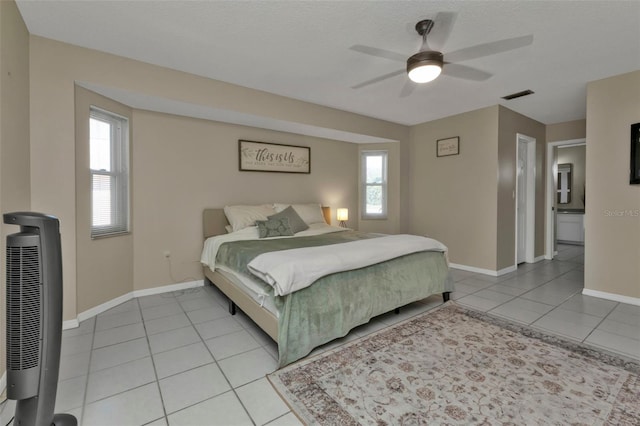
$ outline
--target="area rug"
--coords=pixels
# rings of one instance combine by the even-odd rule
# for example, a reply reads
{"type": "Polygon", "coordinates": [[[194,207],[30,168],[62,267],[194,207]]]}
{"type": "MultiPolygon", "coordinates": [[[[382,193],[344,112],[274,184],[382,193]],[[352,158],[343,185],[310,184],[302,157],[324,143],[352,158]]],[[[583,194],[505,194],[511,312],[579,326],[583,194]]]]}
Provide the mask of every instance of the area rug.
{"type": "Polygon", "coordinates": [[[529,425],[552,424],[591,425],[640,425],[640,363],[549,335],[479,312],[466,309],[450,302],[441,307],[333,350],[288,366],[269,375],[269,380],[299,418],[309,425],[465,425],[474,424],[529,425]]]}

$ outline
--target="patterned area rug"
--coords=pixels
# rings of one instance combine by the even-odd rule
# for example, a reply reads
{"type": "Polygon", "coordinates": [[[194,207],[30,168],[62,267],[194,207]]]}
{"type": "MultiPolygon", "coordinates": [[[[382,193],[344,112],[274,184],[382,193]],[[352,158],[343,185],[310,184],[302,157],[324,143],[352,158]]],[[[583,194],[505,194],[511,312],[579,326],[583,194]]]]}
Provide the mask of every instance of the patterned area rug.
{"type": "Polygon", "coordinates": [[[445,424],[458,425],[481,424],[523,425],[527,424],[618,425],[640,425],[640,363],[605,353],[478,312],[465,309],[450,302],[439,308],[326,353],[295,363],[268,376],[273,385],[303,422],[310,424],[335,425],[422,425],[445,424]]]}

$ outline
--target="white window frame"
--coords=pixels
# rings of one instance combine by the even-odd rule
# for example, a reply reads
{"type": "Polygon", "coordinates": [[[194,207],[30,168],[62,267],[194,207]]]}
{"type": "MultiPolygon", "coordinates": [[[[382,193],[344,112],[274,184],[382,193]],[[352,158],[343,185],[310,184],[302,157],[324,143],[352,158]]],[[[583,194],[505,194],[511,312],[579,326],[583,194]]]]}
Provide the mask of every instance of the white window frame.
{"type": "Polygon", "coordinates": [[[94,119],[109,123],[112,129],[110,140],[111,158],[111,171],[90,169],[91,207],[91,238],[97,238],[130,233],[130,202],[129,155],[129,118],[113,113],[91,105],[90,110],[90,119],[94,119]],[[94,225],[93,180],[96,175],[113,177],[115,181],[111,195],[111,225],[94,225]]]}
{"type": "Polygon", "coordinates": [[[388,179],[388,150],[377,150],[373,151],[361,151],[361,219],[366,220],[387,219],[387,207],[388,199],[387,195],[388,179]],[[367,157],[379,156],[383,156],[382,175],[382,183],[367,183],[367,157]],[[367,213],[366,205],[367,201],[366,197],[367,193],[367,188],[370,186],[381,186],[382,208],[382,213],[367,213]]]}

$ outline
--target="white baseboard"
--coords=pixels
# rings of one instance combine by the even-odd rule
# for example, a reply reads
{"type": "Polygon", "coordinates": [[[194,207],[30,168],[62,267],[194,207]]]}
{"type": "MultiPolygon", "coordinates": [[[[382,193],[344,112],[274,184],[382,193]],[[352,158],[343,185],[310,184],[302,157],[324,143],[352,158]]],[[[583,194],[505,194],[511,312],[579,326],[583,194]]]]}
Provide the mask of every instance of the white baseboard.
{"type": "Polygon", "coordinates": [[[640,306],[640,298],[638,298],[611,293],[594,290],[588,289],[583,289],[582,294],[585,295],[619,302],[633,305],[640,306]]]}
{"type": "Polygon", "coordinates": [[[71,319],[73,320],[69,320],[63,321],[62,329],[65,330],[75,328],[79,326],[79,320],[77,319],[71,319]]]}
{"type": "Polygon", "coordinates": [[[500,276],[517,270],[517,267],[515,265],[497,271],[480,268],[465,265],[450,263],[449,265],[451,268],[463,270],[471,272],[478,273],[491,276],[500,276]]]}
{"type": "Polygon", "coordinates": [[[542,256],[535,257],[533,263],[536,263],[545,259],[546,258],[545,255],[540,255],[542,256]]]}
{"type": "Polygon", "coordinates": [[[164,293],[188,289],[203,286],[204,284],[204,280],[196,280],[187,282],[174,284],[152,288],[132,291],[78,314],[77,319],[67,320],[63,322],[63,330],[78,327],[80,322],[95,316],[122,303],[126,302],[136,297],[139,297],[164,293]]]}

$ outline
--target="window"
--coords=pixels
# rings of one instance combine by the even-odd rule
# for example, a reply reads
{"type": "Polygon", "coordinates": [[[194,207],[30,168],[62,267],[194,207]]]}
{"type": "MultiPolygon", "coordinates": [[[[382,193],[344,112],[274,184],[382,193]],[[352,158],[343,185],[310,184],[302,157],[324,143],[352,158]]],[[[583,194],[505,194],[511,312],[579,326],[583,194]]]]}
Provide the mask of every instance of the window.
{"type": "Polygon", "coordinates": [[[92,205],[91,238],[129,232],[129,140],[128,119],[112,113],[91,107],[90,114],[90,131],[89,140],[92,205]]]}
{"type": "Polygon", "coordinates": [[[387,151],[363,151],[361,155],[362,161],[362,175],[361,179],[362,183],[362,219],[387,219],[387,151]]]}

